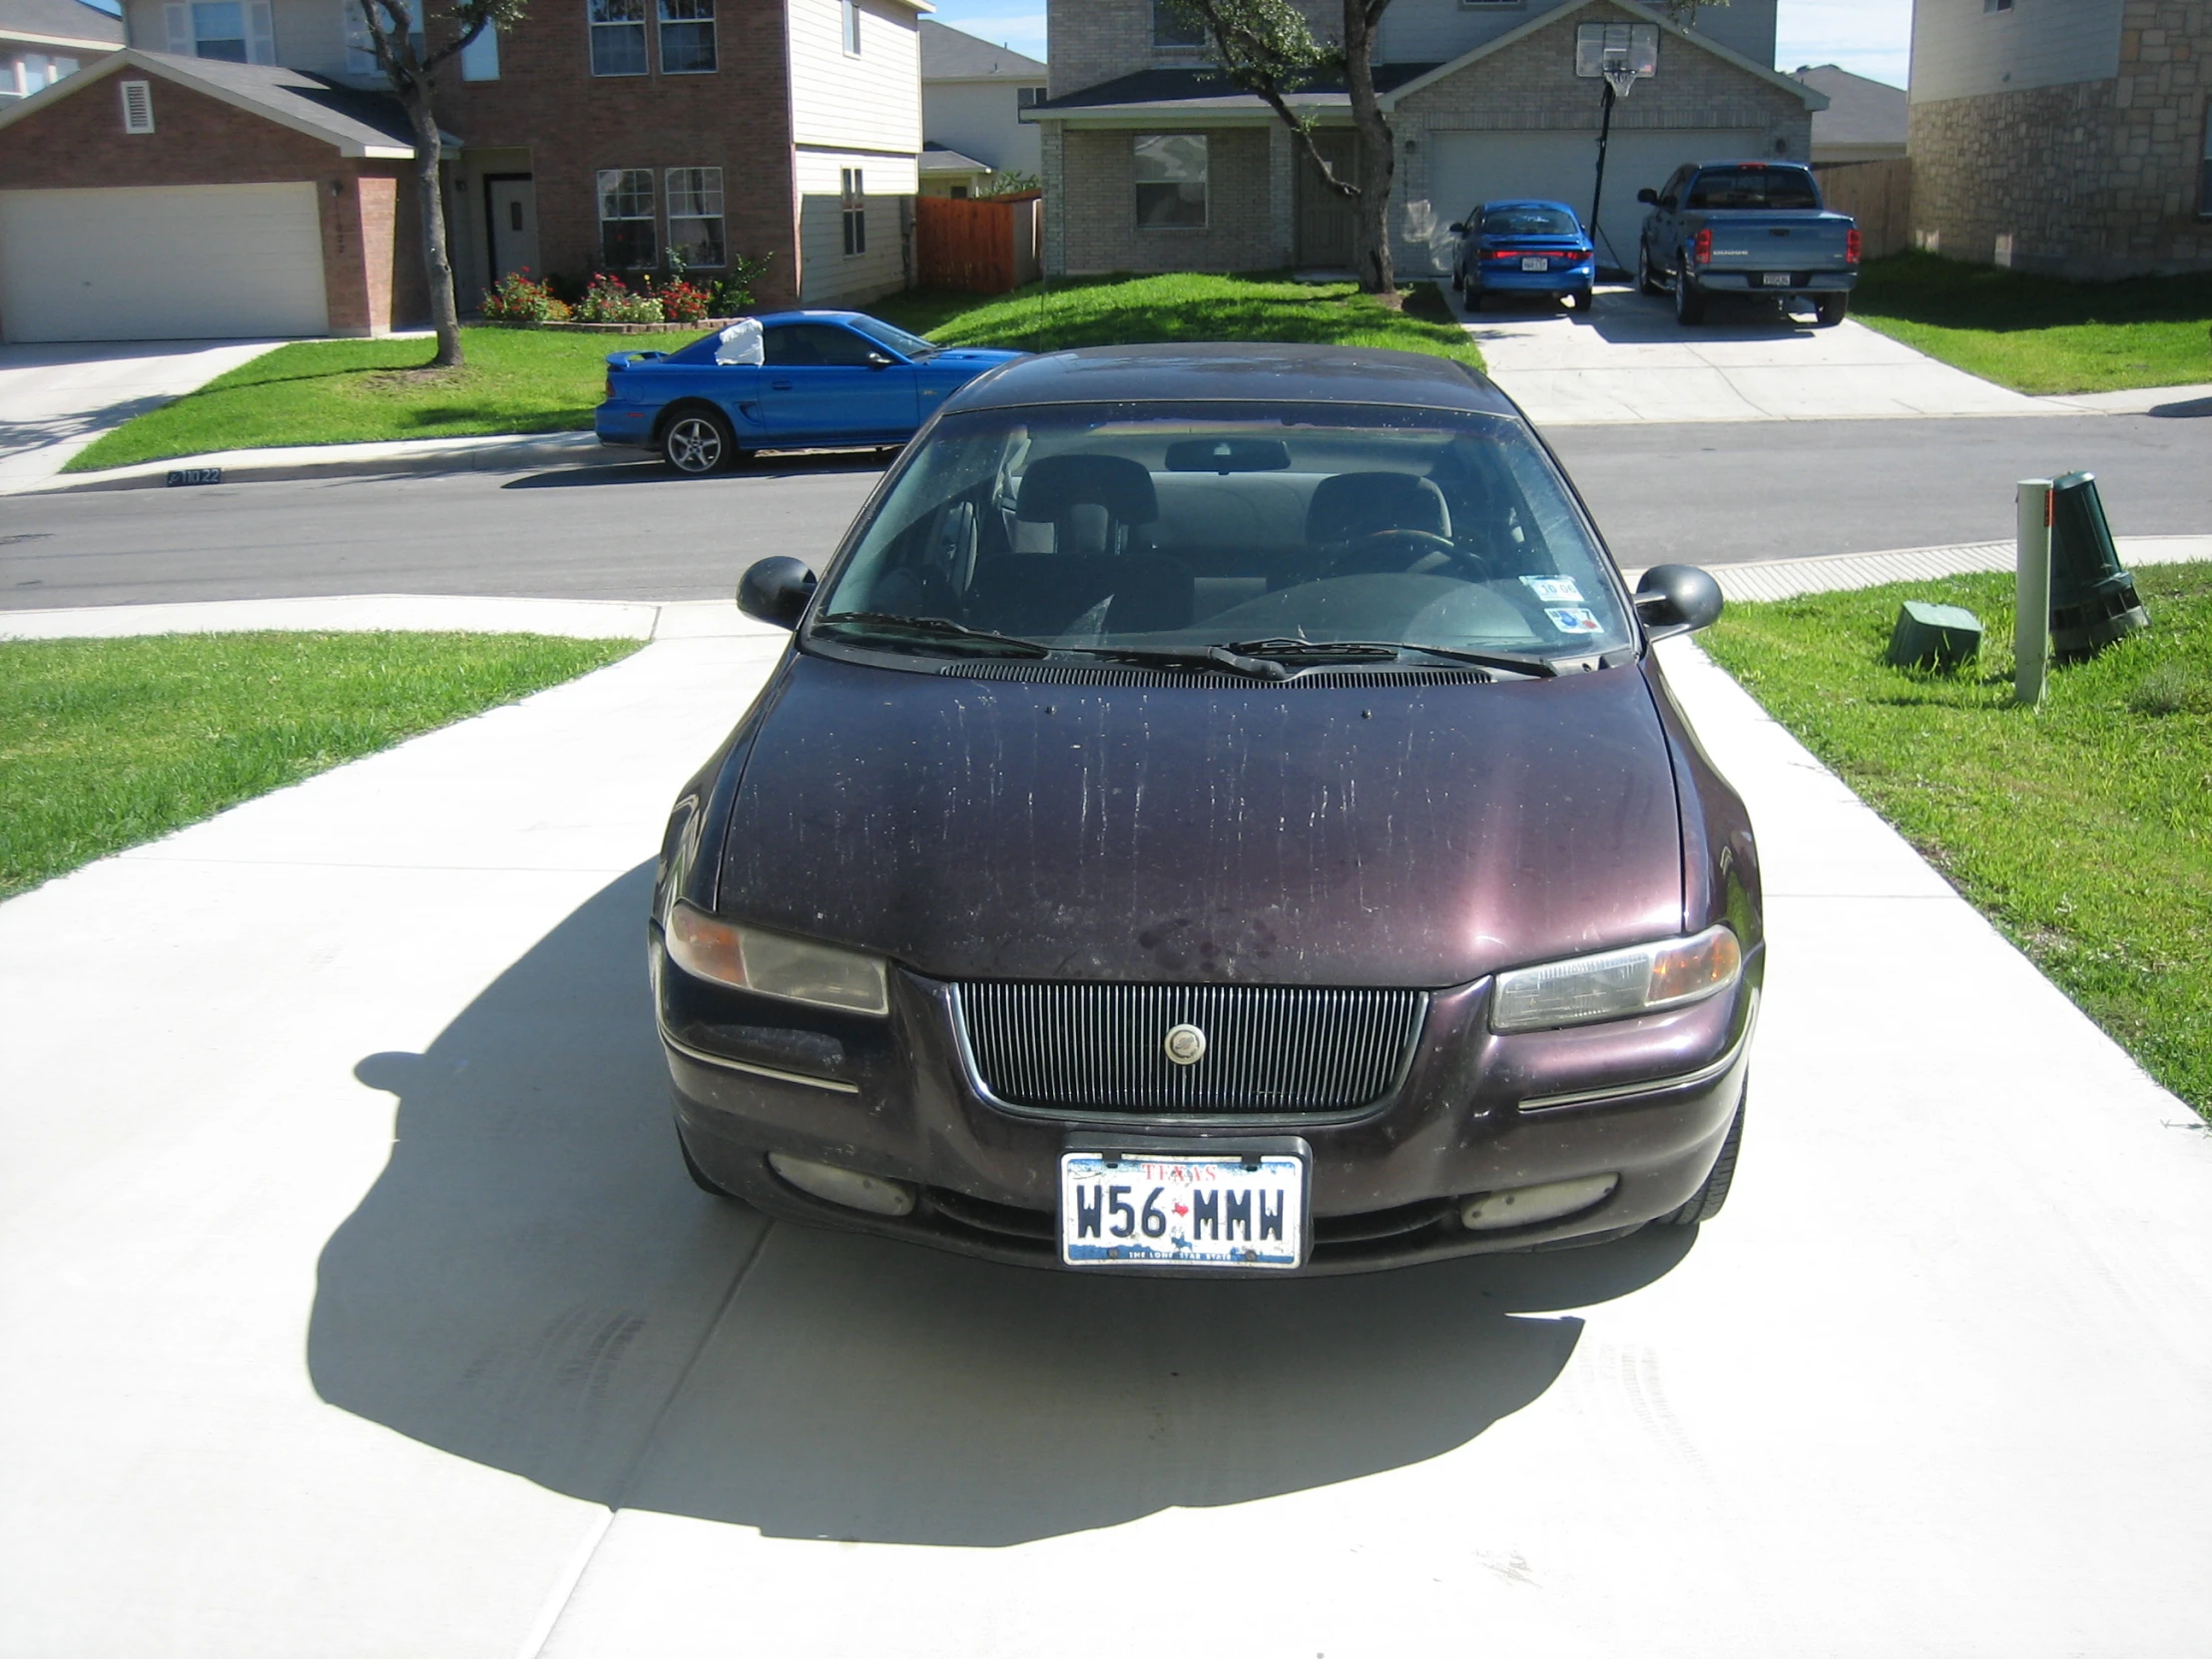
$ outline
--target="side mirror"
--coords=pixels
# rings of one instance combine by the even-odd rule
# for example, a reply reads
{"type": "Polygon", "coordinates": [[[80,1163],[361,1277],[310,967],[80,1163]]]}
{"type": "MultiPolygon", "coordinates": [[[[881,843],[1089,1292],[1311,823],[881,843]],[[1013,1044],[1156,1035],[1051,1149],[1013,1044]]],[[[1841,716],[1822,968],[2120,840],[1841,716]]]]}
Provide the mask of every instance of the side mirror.
{"type": "Polygon", "coordinates": [[[878,370],[892,366],[893,359],[883,353],[870,351],[865,359],[868,367],[878,370]]]}
{"type": "Polygon", "coordinates": [[[1638,191],[1636,199],[1639,204],[1650,206],[1658,206],[1659,198],[1655,189],[1647,187],[1638,191]]]}
{"type": "Polygon", "coordinates": [[[792,557],[772,557],[759,560],[742,575],[737,592],[737,607],[748,617],[788,630],[796,628],[818,585],[816,573],[802,561],[792,557]]]}
{"type": "Polygon", "coordinates": [[[1650,637],[1655,640],[1698,631],[1710,626],[1721,617],[1725,602],[1717,581],[1707,572],[1694,566],[1670,564],[1652,567],[1640,578],[1635,598],[1636,609],[1650,637]]]}
{"type": "Polygon", "coordinates": [[[1452,222],[1447,228],[1449,235],[1463,235],[1467,231],[1464,222],[1452,222]]]}

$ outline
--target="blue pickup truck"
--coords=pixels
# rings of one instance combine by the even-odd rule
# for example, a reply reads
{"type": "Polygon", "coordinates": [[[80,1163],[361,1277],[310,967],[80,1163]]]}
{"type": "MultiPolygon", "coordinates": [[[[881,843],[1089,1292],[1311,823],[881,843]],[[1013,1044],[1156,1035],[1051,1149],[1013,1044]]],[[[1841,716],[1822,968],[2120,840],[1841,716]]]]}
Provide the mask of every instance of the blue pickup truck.
{"type": "Polygon", "coordinates": [[[998,349],[942,347],[863,313],[826,309],[770,313],[706,336],[674,352],[620,351],[608,354],[605,399],[596,412],[595,429],[602,444],[657,449],[676,471],[694,476],[720,470],[752,450],[903,444],[958,385],[1022,352],[998,349]]]}
{"type": "Polygon", "coordinates": [[[1861,234],[1851,216],[1827,211],[1811,170],[1803,165],[1749,161],[1685,165],[1660,188],[1640,190],[1637,199],[1652,209],[1643,226],[1638,255],[1638,286],[1646,294],[1673,293],[1677,319],[1686,326],[1703,322],[1709,298],[1725,295],[1812,299],[1820,327],[1843,321],[1861,264],[1861,234]]]}

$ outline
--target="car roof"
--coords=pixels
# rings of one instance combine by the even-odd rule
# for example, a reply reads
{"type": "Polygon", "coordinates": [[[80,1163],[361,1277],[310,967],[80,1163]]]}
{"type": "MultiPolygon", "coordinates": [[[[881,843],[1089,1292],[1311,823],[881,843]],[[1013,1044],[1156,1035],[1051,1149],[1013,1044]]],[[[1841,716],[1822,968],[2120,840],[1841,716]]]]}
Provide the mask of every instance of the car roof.
{"type": "Polygon", "coordinates": [[[1544,209],[1564,212],[1580,224],[1579,214],[1571,205],[1556,200],[1542,199],[1505,199],[1481,203],[1479,208],[1481,212],[1509,209],[1544,209]]]}
{"type": "Polygon", "coordinates": [[[753,319],[765,326],[805,321],[846,323],[867,313],[848,310],[813,308],[803,308],[755,314],[753,319]]]}
{"type": "Polygon", "coordinates": [[[1167,343],[1076,348],[1019,358],[963,386],[944,406],[951,411],[1047,404],[1224,401],[1315,404],[1378,404],[1517,415],[1514,405],[1484,376],[1460,362],[1424,353],[1316,344],[1268,343],[1167,343]]]}

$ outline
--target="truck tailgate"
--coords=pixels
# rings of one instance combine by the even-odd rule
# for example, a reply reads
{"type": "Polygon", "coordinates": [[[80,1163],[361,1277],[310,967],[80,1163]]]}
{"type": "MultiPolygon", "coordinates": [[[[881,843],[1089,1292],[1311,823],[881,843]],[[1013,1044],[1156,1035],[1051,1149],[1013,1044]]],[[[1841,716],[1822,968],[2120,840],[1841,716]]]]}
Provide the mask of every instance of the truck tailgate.
{"type": "Polygon", "coordinates": [[[1707,221],[1712,238],[1709,262],[1713,271],[1761,272],[1768,271],[1804,272],[1843,271],[1848,267],[1848,236],[1853,221],[1837,214],[1792,212],[1767,214],[1715,213],[1707,221]]]}

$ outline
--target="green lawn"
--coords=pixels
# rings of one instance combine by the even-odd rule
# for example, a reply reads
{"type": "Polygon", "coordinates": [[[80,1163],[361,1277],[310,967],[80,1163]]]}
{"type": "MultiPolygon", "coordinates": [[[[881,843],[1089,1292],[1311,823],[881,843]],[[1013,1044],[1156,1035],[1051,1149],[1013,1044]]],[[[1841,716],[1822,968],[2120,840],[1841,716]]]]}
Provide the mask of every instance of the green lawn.
{"type": "Polygon", "coordinates": [[[2212,276],[2148,277],[2108,283],[2073,282],[1909,253],[1867,265],[1851,304],[1858,319],[1932,356],[2024,393],[2049,394],[2212,382],[2212,276]]]}
{"type": "Polygon", "coordinates": [[[11,894],[105,854],[148,840],[258,795],[620,659],[638,647],[631,641],[579,641],[522,635],[268,633],[0,643],[0,895],[11,894]]]}
{"type": "Polygon", "coordinates": [[[1709,650],[1778,718],[1895,826],[2160,1082],[2212,1117],[2212,564],[2150,567],[2135,574],[2154,626],[2085,663],[2055,671],[2044,708],[2030,713],[2011,705],[2011,576],[1980,576],[1733,607],[1706,639],[1709,650]],[[1886,668],[1881,659],[1900,603],[1908,597],[1967,606],[1988,628],[1982,660],[1953,676],[1886,668]]]}
{"type": "Polygon", "coordinates": [[[65,470],[80,471],[238,448],[587,429],[604,394],[605,354],[618,349],[670,349],[699,337],[700,329],[627,336],[471,326],[463,330],[467,361],[459,370],[427,369],[436,346],[429,339],[313,341],[285,345],[216,379],[200,390],[125,423],[83,450],[65,470]]]}
{"type": "Polygon", "coordinates": [[[1006,346],[1037,350],[1138,342],[1268,340],[1386,347],[1453,357],[1480,368],[1480,355],[1433,282],[1407,286],[1404,312],[1391,312],[1348,283],[1310,284],[1279,278],[1180,274],[1057,280],[996,297],[925,292],[887,296],[869,307],[885,319],[946,344],[1006,346]]]}

